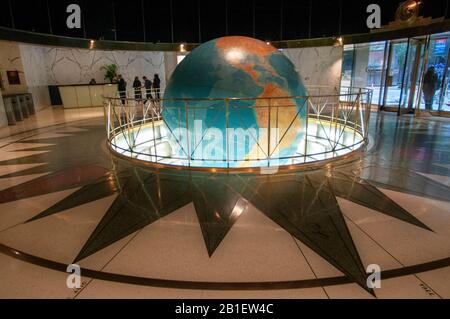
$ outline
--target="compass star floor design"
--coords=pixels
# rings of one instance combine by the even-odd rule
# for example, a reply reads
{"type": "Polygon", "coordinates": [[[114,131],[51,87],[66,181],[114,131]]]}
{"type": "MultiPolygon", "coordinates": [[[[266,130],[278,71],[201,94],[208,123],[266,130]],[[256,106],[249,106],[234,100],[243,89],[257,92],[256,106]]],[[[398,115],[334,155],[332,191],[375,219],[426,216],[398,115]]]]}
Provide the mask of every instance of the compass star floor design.
{"type": "Polygon", "coordinates": [[[0,297],[137,297],[246,298],[250,297],[315,298],[395,298],[450,298],[450,150],[446,143],[450,136],[450,123],[373,114],[371,125],[371,142],[366,151],[353,161],[338,161],[332,165],[309,171],[281,171],[273,176],[250,173],[218,173],[155,169],[130,163],[111,155],[106,147],[104,119],[96,118],[51,126],[0,139],[0,266],[2,281],[0,297]],[[74,262],[82,266],[84,287],[74,292],[66,287],[66,266],[74,262]],[[366,287],[366,267],[371,264],[380,265],[382,272],[382,288],[371,290],[366,287]]]}

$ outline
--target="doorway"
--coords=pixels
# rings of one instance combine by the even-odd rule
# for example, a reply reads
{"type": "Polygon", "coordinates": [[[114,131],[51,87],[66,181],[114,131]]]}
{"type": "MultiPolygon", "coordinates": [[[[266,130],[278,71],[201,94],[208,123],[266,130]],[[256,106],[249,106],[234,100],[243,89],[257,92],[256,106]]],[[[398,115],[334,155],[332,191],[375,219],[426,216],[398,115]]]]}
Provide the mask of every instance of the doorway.
{"type": "Polygon", "coordinates": [[[450,116],[450,83],[449,79],[450,75],[450,67],[449,63],[450,57],[450,33],[445,33],[443,34],[436,34],[429,37],[427,48],[427,55],[425,64],[423,70],[423,78],[430,67],[434,67],[435,79],[436,79],[432,98],[427,108],[425,104],[425,97],[423,91],[424,84],[422,82],[420,98],[417,102],[416,108],[420,111],[427,111],[434,115],[441,115],[450,116]]]}
{"type": "Polygon", "coordinates": [[[343,55],[341,81],[341,90],[345,92],[345,87],[358,87],[367,88],[373,90],[372,103],[378,105],[379,110],[395,112],[399,115],[412,113],[419,115],[425,111],[436,116],[450,116],[450,32],[431,35],[368,43],[352,44],[345,45],[343,49],[343,55]],[[426,72],[433,65],[436,74],[434,82],[436,83],[431,104],[429,95],[426,91],[428,110],[425,105],[424,87],[427,92],[427,86],[424,82],[429,82],[429,77],[425,77],[426,72]]]}
{"type": "Polygon", "coordinates": [[[382,110],[395,112],[399,115],[410,113],[414,113],[414,108],[419,97],[420,77],[424,58],[426,37],[420,38],[413,38],[391,41],[388,43],[387,54],[385,62],[384,79],[384,84],[382,88],[382,101],[380,109],[382,110]]]}

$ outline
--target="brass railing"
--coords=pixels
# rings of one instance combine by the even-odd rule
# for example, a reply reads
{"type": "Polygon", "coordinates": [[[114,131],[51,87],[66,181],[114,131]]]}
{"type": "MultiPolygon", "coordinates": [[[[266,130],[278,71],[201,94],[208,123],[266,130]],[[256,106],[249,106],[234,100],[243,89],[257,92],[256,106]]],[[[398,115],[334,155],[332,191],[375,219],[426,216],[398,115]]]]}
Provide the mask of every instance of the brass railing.
{"type": "MultiPolygon", "coordinates": [[[[291,97],[202,99],[143,99],[104,97],[107,135],[110,148],[121,155],[153,163],[198,167],[248,167],[288,165],[305,163],[338,157],[359,149],[367,141],[369,120],[371,107],[371,89],[350,88],[340,89],[325,87],[307,88],[312,95],[291,97]],[[238,112],[245,108],[252,108],[261,114],[265,113],[264,119],[268,118],[268,122],[258,123],[267,129],[268,134],[255,136],[248,135],[258,150],[250,154],[246,151],[244,156],[230,156],[230,149],[235,146],[226,133],[223,148],[223,156],[207,157],[196,153],[198,143],[192,135],[193,121],[202,110],[223,112],[220,126],[228,129],[231,112],[238,112]],[[296,120],[300,121],[303,134],[296,152],[282,155],[278,150],[287,135],[300,128],[291,124],[296,120]],[[184,144],[177,139],[164,117],[163,109],[176,111],[179,115],[179,125],[186,128],[187,140],[184,144]],[[276,137],[271,136],[271,126],[278,127],[278,114],[289,112],[294,115],[291,120],[276,137]],[[164,141],[169,139],[179,143],[179,151],[175,152],[164,141]]],[[[211,128],[204,127],[203,133],[211,128]]]]}

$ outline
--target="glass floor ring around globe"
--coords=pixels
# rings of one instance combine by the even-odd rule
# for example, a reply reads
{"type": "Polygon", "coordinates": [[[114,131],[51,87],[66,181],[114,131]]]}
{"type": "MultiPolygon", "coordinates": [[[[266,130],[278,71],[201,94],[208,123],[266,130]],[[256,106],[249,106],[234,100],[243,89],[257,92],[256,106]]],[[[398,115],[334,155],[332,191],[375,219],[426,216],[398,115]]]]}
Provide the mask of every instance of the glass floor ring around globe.
{"type": "MultiPolygon", "coordinates": [[[[192,155],[190,159],[186,156],[175,155],[172,150],[175,144],[171,132],[163,121],[158,121],[143,124],[122,130],[115,134],[110,141],[110,145],[113,150],[123,156],[146,162],[175,166],[199,168],[235,168],[272,167],[303,164],[332,159],[346,155],[358,149],[364,145],[364,139],[360,132],[352,127],[343,124],[310,118],[308,124],[306,137],[298,141],[294,155],[287,157],[266,156],[262,155],[258,158],[226,158],[225,149],[223,157],[219,159],[206,158],[196,151],[188,152],[192,155]]],[[[232,146],[237,154],[241,153],[239,149],[244,147],[242,143],[234,143],[232,146]]]]}

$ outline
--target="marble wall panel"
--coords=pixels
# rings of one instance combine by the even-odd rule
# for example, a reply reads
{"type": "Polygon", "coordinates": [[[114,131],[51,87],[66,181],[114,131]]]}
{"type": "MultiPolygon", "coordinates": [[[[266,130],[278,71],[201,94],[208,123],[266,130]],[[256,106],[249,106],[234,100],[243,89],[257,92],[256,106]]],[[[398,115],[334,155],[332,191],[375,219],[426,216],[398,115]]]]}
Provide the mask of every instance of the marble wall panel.
{"type": "Polygon", "coordinates": [[[1,93],[0,96],[0,128],[8,125],[8,123],[4,106],[4,102],[1,93]]]}
{"type": "MultiPolygon", "coordinates": [[[[340,84],[343,50],[342,46],[325,46],[323,47],[313,47],[289,49],[285,49],[282,51],[295,65],[296,69],[306,86],[325,86],[331,88],[328,90],[321,89],[321,93],[333,93],[335,88],[339,88],[340,84]]],[[[311,94],[314,94],[311,89],[311,94]]]]}
{"type": "Polygon", "coordinates": [[[132,89],[132,84],[135,76],[138,76],[142,83],[142,76],[147,75],[151,80],[154,74],[159,74],[163,88],[165,85],[165,75],[164,52],[115,51],[93,50],[70,48],[51,47],[25,44],[20,44],[20,52],[26,77],[30,92],[35,96],[35,103],[39,108],[50,103],[47,86],[54,85],[87,84],[93,78],[99,83],[107,82],[104,78],[105,71],[100,69],[102,66],[115,63],[118,67],[118,72],[123,75],[128,84],[128,89],[132,89]]]}
{"type": "Polygon", "coordinates": [[[88,83],[93,77],[99,83],[105,82],[104,75],[105,71],[100,68],[108,64],[116,64],[118,67],[118,72],[123,75],[130,88],[136,75],[141,79],[145,75],[151,79],[155,73],[159,74],[163,87],[165,83],[164,52],[115,51],[91,50],[71,48],[41,47],[33,45],[22,45],[22,54],[34,62],[27,64],[27,72],[31,77],[30,81],[42,83],[47,80],[47,84],[59,85],[76,84],[88,83]],[[39,60],[38,56],[43,56],[43,63],[35,63],[39,60]]]}
{"type": "Polygon", "coordinates": [[[38,110],[50,105],[50,99],[48,89],[48,85],[53,83],[49,82],[47,65],[48,67],[46,52],[47,54],[47,48],[42,46],[36,46],[20,44],[19,47],[26,80],[28,87],[28,92],[32,93],[35,108],[38,110]]]}
{"type": "MultiPolygon", "coordinates": [[[[176,53],[128,51],[113,51],[52,47],[1,41],[0,54],[0,70],[15,69],[20,71],[23,85],[19,88],[8,88],[8,93],[15,93],[28,91],[34,94],[36,107],[41,108],[50,104],[47,86],[52,85],[85,84],[89,82],[93,77],[98,83],[105,82],[104,73],[101,67],[107,64],[115,63],[118,67],[119,72],[123,75],[130,90],[135,76],[141,78],[145,75],[152,78],[155,73],[160,75],[162,87],[165,87],[166,81],[176,66],[176,53]]],[[[282,50],[284,54],[291,59],[304,82],[308,86],[319,86],[339,87],[341,74],[342,54],[342,47],[338,46],[320,47],[289,49],[282,50]]]]}
{"type": "Polygon", "coordinates": [[[27,84],[25,79],[24,70],[21,57],[18,43],[9,41],[0,41],[0,71],[4,89],[2,92],[3,95],[10,94],[23,93],[27,92],[27,84]],[[19,71],[20,85],[10,85],[8,81],[7,75],[7,71],[19,71]]]}

